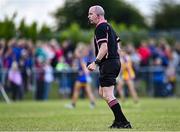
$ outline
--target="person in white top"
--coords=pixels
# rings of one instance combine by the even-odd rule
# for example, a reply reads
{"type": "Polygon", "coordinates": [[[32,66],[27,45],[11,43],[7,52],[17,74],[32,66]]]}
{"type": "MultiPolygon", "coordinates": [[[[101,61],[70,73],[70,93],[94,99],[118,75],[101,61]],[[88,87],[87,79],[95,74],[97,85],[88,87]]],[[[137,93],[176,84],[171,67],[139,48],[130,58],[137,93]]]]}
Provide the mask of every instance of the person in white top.
{"type": "Polygon", "coordinates": [[[45,62],[44,71],[45,72],[44,79],[44,84],[45,82],[44,88],[43,99],[46,100],[48,99],[50,90],[51,88],[51,84],[54,79],[53,73],[53,69],[52,66],[51,66],[49,61],[48,60],[45,62]]]}
{"type": "Polygon", "coordinates": [[[18,64],[15,60],[12,64],[12,65],[8,73],[8,80],[10,83],[10,87],[12,91],[12,98],[14,101],[18,99],[22,99],[23,97],[22,82],[22,76],[20,71],[18,67],[18,64]]]}

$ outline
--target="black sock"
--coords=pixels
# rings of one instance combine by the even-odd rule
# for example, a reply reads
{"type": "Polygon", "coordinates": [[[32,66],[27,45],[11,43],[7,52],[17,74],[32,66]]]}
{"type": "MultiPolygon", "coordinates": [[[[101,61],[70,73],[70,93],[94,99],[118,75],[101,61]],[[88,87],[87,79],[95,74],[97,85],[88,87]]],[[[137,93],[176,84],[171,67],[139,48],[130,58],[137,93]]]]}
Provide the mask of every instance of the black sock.
{"type": "Polygon", "coordinates": [[[113,112],[115,119],[115,121],[120,122],[128,122],[121,109],[120,105],[116,99],[115,99],[108,103],[109,106],[113,112]]]}

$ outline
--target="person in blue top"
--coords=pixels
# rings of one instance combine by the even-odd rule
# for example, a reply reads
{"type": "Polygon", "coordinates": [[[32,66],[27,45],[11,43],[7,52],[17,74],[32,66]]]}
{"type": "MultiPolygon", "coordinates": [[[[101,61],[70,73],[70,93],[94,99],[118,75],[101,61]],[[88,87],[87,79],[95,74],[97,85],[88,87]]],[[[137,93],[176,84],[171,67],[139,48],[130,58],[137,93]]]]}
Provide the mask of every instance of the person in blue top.
{"type": "Polygon", "coordinates": [[[167,91],[166,90],[165,79],[166,81],[165,71],[162,63],[163,63],[161,59],[162,58],[156,58],[154,61],[153,78],[152,76],[153,81],[154,91],[154,96],[157,97],[162,97],[166,96],[167,91]]]}
{"type": "Polygon", "coordinates": [[[74,66],[73,66],[78,72],[77,78],[75,82],[73,91],[72,102],[71,104],[68,104],[64,107],[71,108],[75,108],[76,104],[81,88],[84,88],[86,92],[88,97],[90,100],[90,108],[94,108],[95,104],[95,101],[94,96],[92,92],[90,82],[91,80],[88,69],[86,67],[88,60],[86,56],[87,56],[88,52],[87,47],[85,45],[81,44],[79,44],[76,49],[75,52],[75,54],[76,58],[74,62],[74,66]]]}

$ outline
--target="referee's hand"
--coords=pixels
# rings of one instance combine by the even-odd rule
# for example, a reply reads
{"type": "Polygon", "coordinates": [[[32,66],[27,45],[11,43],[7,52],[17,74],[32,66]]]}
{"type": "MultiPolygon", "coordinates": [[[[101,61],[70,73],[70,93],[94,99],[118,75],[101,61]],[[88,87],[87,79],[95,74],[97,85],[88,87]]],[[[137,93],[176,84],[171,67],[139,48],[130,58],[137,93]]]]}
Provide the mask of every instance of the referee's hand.
{"type": "Polygon", "coordinates": [[[95,62],[91,62],[93,63],[89,64],[87,68],[89,69],[87,70],[94,71],[96,68],[96,66],[95,62]]]}

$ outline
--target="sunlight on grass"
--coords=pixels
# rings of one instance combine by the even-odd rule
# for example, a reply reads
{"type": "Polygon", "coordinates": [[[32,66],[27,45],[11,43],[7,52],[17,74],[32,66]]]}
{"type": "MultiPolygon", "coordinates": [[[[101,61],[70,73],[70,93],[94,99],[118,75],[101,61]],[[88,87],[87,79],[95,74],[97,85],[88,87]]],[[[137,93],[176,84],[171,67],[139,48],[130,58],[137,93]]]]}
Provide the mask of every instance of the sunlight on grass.
{"type": "MultiPolygon", "coordinates": [[[[68,100],[54,100],[56,101],[38,102],[28,101],[12,103],[13,104],[6,104],[1,102],[0,107],[0,130],[3,131],[23,131],[21,130],[28,131],[57,131],[55,130],[64,131],[89,131],[87,130],[98,131],[109,130],[108,127],[113,121],[113,117],[112,113],[103,100],[97,100],[95,109],[90,109],[88,100],[79,100],[76,109],[71,110],[64,107],[65,104],[71,102],[68,100]]],[[[140,104],[133,104],[131,99],[122,104],[122,107],[125,114],[131,122],[133,126],[133,131],[143,130],[144,131],[148,130],[152,131],[154,130],[159,131],[163,131],[167,130],[169,131],[180,130],[180,99],[141,99],[140,104]]]]}

